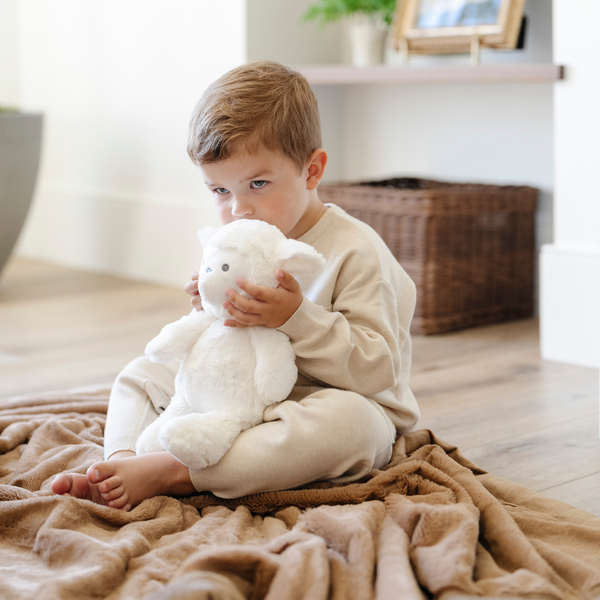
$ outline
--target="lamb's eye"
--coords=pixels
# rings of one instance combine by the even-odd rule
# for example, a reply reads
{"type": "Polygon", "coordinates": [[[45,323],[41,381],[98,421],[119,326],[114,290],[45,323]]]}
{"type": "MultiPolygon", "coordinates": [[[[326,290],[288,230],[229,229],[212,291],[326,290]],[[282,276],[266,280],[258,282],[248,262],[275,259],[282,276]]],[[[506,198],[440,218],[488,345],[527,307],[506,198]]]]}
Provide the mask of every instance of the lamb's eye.
{"type": "Polygon", "coordinates": [[[228,264],[223,264],[222,266],[222,270],[225,272],[227,272],[229,269],[230,268],[228,264]]]}
{"type": "Polygon", "coordinates": [[[207,273],[211,273],[212,271],[213,270],[209,267],[208,267],[205,272],[207,273]]]}

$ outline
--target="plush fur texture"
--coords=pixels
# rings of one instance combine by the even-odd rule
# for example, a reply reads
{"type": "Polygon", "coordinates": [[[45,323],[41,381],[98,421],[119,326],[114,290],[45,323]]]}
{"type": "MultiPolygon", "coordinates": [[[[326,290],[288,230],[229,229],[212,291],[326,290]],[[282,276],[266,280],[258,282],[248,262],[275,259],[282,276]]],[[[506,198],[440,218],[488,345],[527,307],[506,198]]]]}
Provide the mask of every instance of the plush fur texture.
{"type": "Polygon", "coordinates": [[[226,300],[225,291],[230,288],[248,297],[235,283],[239,276],[261,286],[278,287],[275,272],[280,268],[294,276],[304,288],[322,272],[326,261],[315,249],[304,243],[288,239],[275,227],[262,221],[239,220],[219,228],[204,228],[197,233],[204,248],[198,284],[204,307],[166,326],[146,347],[146,355],[154,362],[169,362],[185,354],[175,381],[175,394],[169,406],[140,436],[136,449],[138,454],[167,450],[188,467],[200,469],[217,463],[230,447],[240,432],[261,423],[264,409],[271,404],[283,401],[290,393],[297,379],[295,357],[289,338],[280,331],[264,327],[236,328],[226,327],[222,322],[230,316],[222,305],[226,300]]]}

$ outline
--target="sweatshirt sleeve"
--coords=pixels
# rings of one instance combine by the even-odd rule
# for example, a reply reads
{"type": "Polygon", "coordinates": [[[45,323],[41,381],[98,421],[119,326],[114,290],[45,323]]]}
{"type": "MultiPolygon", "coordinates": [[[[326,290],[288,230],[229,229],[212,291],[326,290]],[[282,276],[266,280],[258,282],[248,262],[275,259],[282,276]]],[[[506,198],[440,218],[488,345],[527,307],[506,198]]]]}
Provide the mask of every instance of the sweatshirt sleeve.
{"type": "Polygon", "coordinates": [[[401,350],[407,338],[415,302],[414,284],[398,266],[400,282],[393,286],[381,277],[381,269],[374,265],[370,266],[355,256],[341,270],[331,308],[326,308],[305,298],[299,308],[286,323],[278,328],[289,336],[296,354],[298,369],[312,379],[316,379],[331,386],[356,392],[366,396],[371,396],[396,386],[401,370],[401,350]]]}

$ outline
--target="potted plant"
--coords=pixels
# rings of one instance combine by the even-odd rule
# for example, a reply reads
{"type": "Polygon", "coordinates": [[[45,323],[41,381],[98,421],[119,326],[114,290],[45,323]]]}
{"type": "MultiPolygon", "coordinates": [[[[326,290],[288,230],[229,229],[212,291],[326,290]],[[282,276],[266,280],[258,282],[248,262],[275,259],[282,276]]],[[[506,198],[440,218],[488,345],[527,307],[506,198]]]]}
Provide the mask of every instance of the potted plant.
{"type": "Polygon", "coordinates": [[[42,127],[42,115],[22,113],[15,109],[0,107],[0,272],[6,263],[17,240],[29,209],[36,181],[39,163],[42,127]]]}
{"type": "Polygon", "coordinates": [[[384,62],[386,40],[396,6],[396,0],[318,0],[303,14],[303,21],[316,21],[322,26],[346,18],[350,20],[349,28],[353,65],[361,67],[384,62]]]}

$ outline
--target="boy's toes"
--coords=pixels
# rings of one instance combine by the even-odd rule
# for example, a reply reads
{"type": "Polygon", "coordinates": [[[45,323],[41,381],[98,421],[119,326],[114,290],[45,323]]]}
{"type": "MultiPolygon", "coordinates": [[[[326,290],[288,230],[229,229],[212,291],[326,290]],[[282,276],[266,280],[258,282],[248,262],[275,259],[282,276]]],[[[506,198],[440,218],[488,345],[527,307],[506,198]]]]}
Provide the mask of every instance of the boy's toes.
{"type": "Polygon", "coordinates": [[[94,491],[91,487],[86,476],[82,474],[72,473],[64,473],[56,476],[51,486],[52,491],[58,495],[68,495],[77,498],[90,500],[94,499],[94,491]]]}
{"type": "Polygon", "coordinates": [[[113,476],[106,479],[99,484],[98,488],[103,495],[110,492],[115,489],[121,487],[123,483],[121,477],[117,476],[113,476]]]}
{"type": "Polygon", "coordinates": [[[104,461],[102,462],[96,463],[89,467],[87,471],[87,477],[91,483],[99,483],[104,481],[112,477],[116,474],[116,468],[114,462],[108,461],[104,461]]]}
{"type": "Polygon", "coordinates": [[[102,496],[105,501],[108,502],[120,497],[125,493],[125,489],[122,485],[118,485],[120,486],[114,488],[107,492],[102,492],[102,496]]]}
{"type": "Polygon", "coordinates": [[[108,506],[114,508],[121,509],[127,511],[131,510],[131,504],[129,503],[129,499],[127,494],[123,494],[115,499],[107,502],[108,506]]]}
{"type": "Polygon", "coordinates": [[[56,476],[53,481],[51,487],[52,491],[57,495],[61,495],[69,492],[72,486],[72,476],[69,474],[64,474],[64,473],[56,476]]]}

